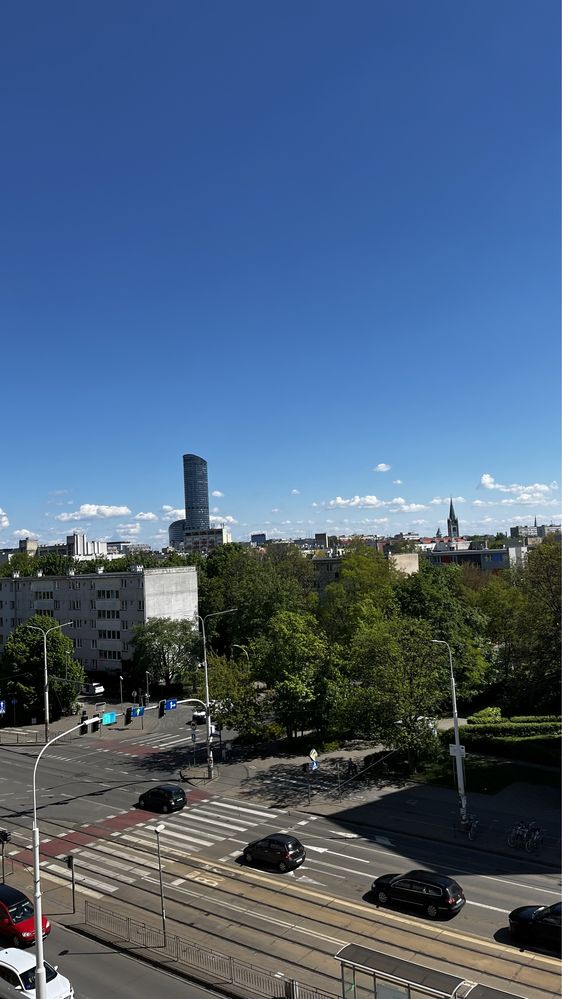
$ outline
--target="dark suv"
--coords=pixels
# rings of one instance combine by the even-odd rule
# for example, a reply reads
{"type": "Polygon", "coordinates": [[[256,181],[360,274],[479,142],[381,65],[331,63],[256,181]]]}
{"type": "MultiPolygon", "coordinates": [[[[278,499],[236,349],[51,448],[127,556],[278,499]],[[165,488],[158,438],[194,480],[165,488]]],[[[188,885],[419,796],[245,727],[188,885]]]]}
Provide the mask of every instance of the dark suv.
{"type": "Polygon", "coordinates": [[[171,784],[162,784],[151,788],[140,795],[139,800],[139,807],[143,809],[160,811],[165,813],[182,809],[185,805],[187,800],[184,790],[179,786],[171,784]]]}
{"type": "Polygon", "coordinates": [[[250,865],[256,861],[274,866],[282,872],[296,867],[303,863],[306,857],[305,849],[298,839],[292,835],[280,834],[274,834],[252,842],[243,851],[244,861],[250,865]]]}
{"type": "Polygon", "coordinates": [[[403,875],[392,874],[380,876],[372,883],[372,890],[377,904],[386,905],[393,903],[407,907],[420,908],[431,918],[436,918],[440,915],[455,915],[465,904],[464,892],[457,882],[447,876],[424,870],[413,870],[403,875]]]}
{"type": "Polygon", "coordinates": [[[561,923],[562,903],[558,902],[549,906],[529,905],[517,907],[509,915],[509,923],[511,935],[517,940],[549,948],[556,951],[560,951],[562,947],[562,934],[561,923]]]}

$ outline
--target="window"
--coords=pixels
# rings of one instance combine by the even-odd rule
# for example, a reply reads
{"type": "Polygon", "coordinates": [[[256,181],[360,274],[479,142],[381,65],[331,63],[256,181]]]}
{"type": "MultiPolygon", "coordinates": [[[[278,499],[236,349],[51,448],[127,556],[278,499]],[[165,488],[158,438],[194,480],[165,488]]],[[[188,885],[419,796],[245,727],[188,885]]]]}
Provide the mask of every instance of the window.
{"type": "Polygon", "coordinates": [[[99,658],[107,660],[120,660],[121,655],[120,651],[114,650],[99,650],[99,658]]]}
{"type": "Polygon", "coordinates": [[[144,611],[144,600],[139,600],[138,603],[138,610],[140,611],[144,611]]]}
{"type": "Polygon", "coordinates": [[[128,630],[129,626],[128,621],[124,620],[122,620],[121,623],[121,628],[124,630],[128,630]]]}
{"type": "Polygon", "coordinates": [[[120,584],[122,588],[125,588],[127,585],[127,581],[124,577],[120,580],[120,584]]]}
{"type": "Polygon", "coordinates": [[[81,601],[79,600],[74,599],[69,601],[69,608],[73,610],[76,610],[81,608],[81,601]]]}
{"type": "Polygon", "coordinates": [[[54,609],[60,609],[60,601],[58,600],[54,600],[54,609]]]}
{"type": "Polygon", "coordinates": [[[96,596],[98,600],[109,599],[117,599],[119,596],[119,590],[107,590],[98,590],[96,596]]]}
{"type": "Polygon", "coordinates": [[[74,640],[74,647],[77,648],[82,648],[82,639],[78,638],[77,638],[75,639],[74,640]]]}
{"type": "Polygon", "coordinates": [[[99,619],[119,619],[119,610],[98,610],[97,615],[99,619]]]}
{"type": "Polygon", "coordinates": [[[121,609],[126,609],[127,605],[127,601],[126,600],[122,600],[121,603],[121,609]]]}
{"type": "Polygon", "coordinates": [[[46,591],[35,591],[35,600],[49,600],[53,598],[53,593],[51,589],[46,591]]]}
{"type": "Polygon", "coordinates": [[[97,649],[97,639],[92,639],[91,642],[91,648],[93,649],[97,649]]]}

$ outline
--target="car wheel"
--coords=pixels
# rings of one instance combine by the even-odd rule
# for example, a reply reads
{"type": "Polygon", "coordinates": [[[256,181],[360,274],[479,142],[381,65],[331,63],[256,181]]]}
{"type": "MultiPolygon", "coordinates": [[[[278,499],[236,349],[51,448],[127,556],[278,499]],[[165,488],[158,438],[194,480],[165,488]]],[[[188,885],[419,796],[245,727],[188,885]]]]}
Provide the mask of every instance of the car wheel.
{"type": "Polygon", "coordinates": [[[286,862],[282,860],[281,862],[280,860],[278,867],[279,871],[283,873],[287,871],[288,867],[286,862]]]}
{"type": "Polygon", "coordinates": [[[19,948],[21,945],[21,941],[19,937],[15,935],[12,939],[12,944],[15,948],[19,948]]]}
{"type": "Polygon", "coordinates": [[[144,798],[140,798],[139,801],[139,806],[144,809],[146,803],[144,798]]]}
{"type": "Polygon", "coordinates": [[[389,897],[387,893],[383,890],[379,890],[379,891],[375,893],[375,898],[377,903],[383,905],[387,905],[389,901],[389,897]]]}
{"type": "Polygon", "coordinates": [[[244,858],[245,862],[249,865],[252,865],[253,861],[253,855],[249,852],[248,852],[244,854],[244,858]]]}
{"type": "Polygon", "coordinates": [[[428,916],[433,919],[437,918],[438,914],[438,910],[437,906],[433,904],[426,905],[426,912],[428,916]]]}

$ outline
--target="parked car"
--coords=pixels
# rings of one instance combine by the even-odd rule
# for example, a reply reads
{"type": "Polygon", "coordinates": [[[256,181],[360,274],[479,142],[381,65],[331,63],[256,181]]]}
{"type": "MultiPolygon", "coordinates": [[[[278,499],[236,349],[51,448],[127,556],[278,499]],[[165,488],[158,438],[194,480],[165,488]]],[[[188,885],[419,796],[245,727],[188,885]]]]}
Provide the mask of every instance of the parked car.
{"type": "Polygon", "coordinates": [[[386,905],[394,903],[402,906],[422,909],[431,918],[436,918],[440,915],[454,915],[466,904],[463,890],[453,878],[433,872],[424,870],[414,870],[404,874],[390,874],[377,877],[371,887],[377,904],[386,905]]]}
{"type": "MultiPolygon", "coordinates": [[[[32,944],[35,940],[34,909],[32,902],[21,891],[6,884],[0,884],[0,936],[10,939],[14,947],[27,946],[32,944]]],[[[51,932],[51,925],[48,919],[42,915],[43,938],[51,932]]]]}
{"type": "Polygon", "coordinates": [[[509,924],[510,932],[514,939],[540,945],[557,951],[561,951],[561,923],[562,903],[558,902],[549,906],[527,905],[516,908],[509,915],[509,924]]]}
{"type": "Polygon", "coordinates": [[[275,867],[282,872],[292,869],[302,864],[307,856],[302,844],[295,836],[288,834],[274,834],[249,843],[245,848],[243,852],[244,861],[250,865],[255,862],[264,863],[275,867]]]}
{"type": "Polygon", "coordinates": [[[100,683],[96,682],[89,682],[82,685],[82,694],[85,696],[100,696],[104,694],[105,690],[104,686],[100,683]]]}
{"type": "MultiPolygon", "coordinates": [[[[233,710],[233,703],[229,700],[224,701],[210,701],[210,710],[211,718],[214,720],[216,716],[227,714],[233,710]]],[[[202,725],[206,720],[206,711],[204,707],[194,707],[192,714],[192,721],[202,725]]]]}
{"type": "Polygon", "coordinates": [[[162,784],[150,788],[139,796],[139,808],[164,812],[168,812],[180,810],[185,806],[187,800],[185,792],[180,786],[171,784],[162,784]]]}
{"type": "MultiPolygon", "coordinates": [[[[36,972],[36,960],[35,955],[15,948],[0,950],[0,979],[32,998],[36,996],[35,976],[36,972]]],[[[73,999],[74,992],[70,981],[59,973],[57,966],[51,966],[48,962],[44,962],[46,977],[46,999],[73,999]]]]}

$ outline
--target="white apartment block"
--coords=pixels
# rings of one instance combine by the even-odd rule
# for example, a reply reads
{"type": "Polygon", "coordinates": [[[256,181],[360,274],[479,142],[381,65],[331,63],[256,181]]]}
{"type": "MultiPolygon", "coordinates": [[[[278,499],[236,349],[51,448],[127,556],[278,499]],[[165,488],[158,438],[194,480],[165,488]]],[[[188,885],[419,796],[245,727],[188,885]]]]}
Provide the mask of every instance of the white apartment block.
{"type": "Polygon", "coordinates": [[[116,573],[99,570],[94,573],[76,575],[19,577],[15,572],[11,578],[0,578],[0,649],[4,646],[11,631],[37,613],[45,613],[60,622],[73,622],[62,631],[74,642],[74,658],[81,663],[86,672],[120,672],[122,661],[132,658],[131,640],[136,626],[156,617],[164,617],[195,622],[198,611],[197,573],[194,567],[146,569],[139,565],[135,571],[116,573]]]}

